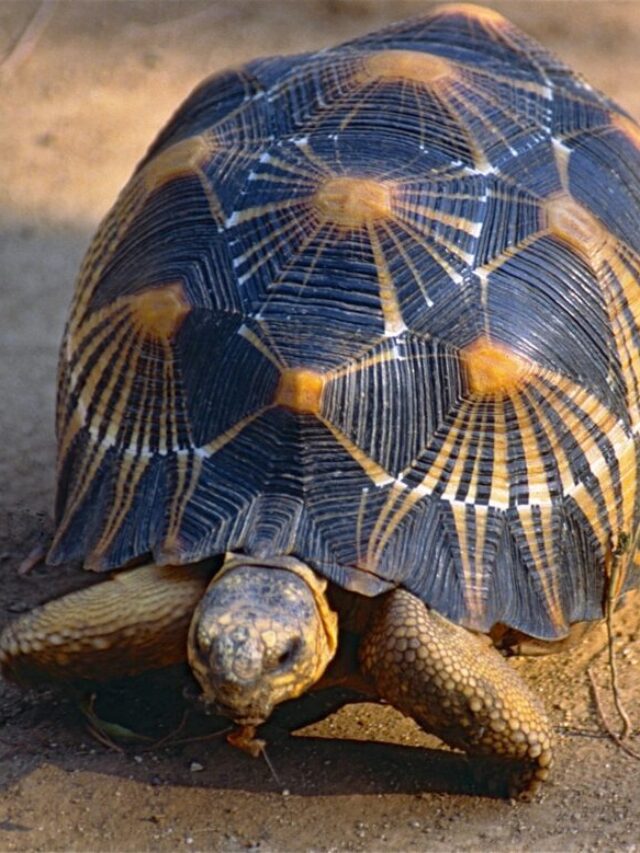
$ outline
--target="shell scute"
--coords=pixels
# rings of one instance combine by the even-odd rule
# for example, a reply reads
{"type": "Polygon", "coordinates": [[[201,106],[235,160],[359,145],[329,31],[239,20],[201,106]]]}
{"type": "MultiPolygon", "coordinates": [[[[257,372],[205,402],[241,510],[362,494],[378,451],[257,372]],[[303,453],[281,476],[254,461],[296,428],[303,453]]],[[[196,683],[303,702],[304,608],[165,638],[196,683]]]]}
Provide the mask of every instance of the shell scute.
{"type": "Polygon", "coordinates": [[[351,363],[348,368],[335,370],[327,375],[322,415],[383,468],[396,477],[409,467],[456,405],[462,386],[461,366],[454,349],[407,333],[396,338],[384,340],[351,363]],[[411,423],[412,430],[399,432],[395,426],[399,423],[411,423]]]}
{"type": "Polygon", "coordinates": [[[486,279],[487,302],[492,318],[492,329],[498,340],[539,364],[541,368],[561,374],[583,384],[607,405],[616,407],[620,418],[626,418],[626,401],[612,390],[621,386],[614,339],[599,279],[590,266],[562,241],[550,236],[543,236],[533,240],[518,251],[498,258],[486,279]],[[572,288],[568,293],[565,285],[568,276],[572,277],[572,288]],[[611,381],[617,375],[618,382],[611,381]]]}
{"type": "Polygon", "coordinates": [[[609,127],[597,132],[575,134],[570,141],[571,151],[568,167],[568,186],[573,197],[604,225],[606,229],[635,255],[636,259],[640,257],[640,238],[634,213],[640,203],[640,171],[637,152],[632,154],[622,138],[609,127]],[[597,169],[593,169],[593,164],[598,164],[597,169]]]}
{"type": "Polygon", "coordinates": [[[195,312],[182,328],[176,345],[176,361],[179,366],[181,378],[181,391],[191,427],[195,447],[205,447],[218,440],[236,425],[264,410],[272,402],[281,373],[268,352],[258,350],[252,341],[249,327],[245,326],[241,314],[215,314],[204,310],[195,312]]]}

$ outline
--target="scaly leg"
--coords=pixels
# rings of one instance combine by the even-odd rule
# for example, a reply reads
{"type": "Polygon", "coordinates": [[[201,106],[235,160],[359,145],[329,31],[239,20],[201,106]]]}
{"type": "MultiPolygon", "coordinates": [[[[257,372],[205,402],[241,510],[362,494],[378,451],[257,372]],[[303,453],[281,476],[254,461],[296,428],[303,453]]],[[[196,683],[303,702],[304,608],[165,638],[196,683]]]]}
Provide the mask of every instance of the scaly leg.
{"type": "Polygon", "coordinates": [[[158,566],[153,564],[122,571],[102,582],[52,601],[26,614],[5,628],[0,637],[0,663],[4,675],[22,683],[37,684],[43,681],[85,680],[99,682],[177,663],[186,660],[189,625],[195,608],[210,580],[213,570],[211,560],[198,564],[182,566],[158,566]]]}
{"type": "Polygon", "coordinates": [[[465,629],[455,625],[425,606],[418,598],[403,590],[396,590],[385,597],[361,645],[360,658],[364,674],[372,678],[381,697],[418,722],[423,728],[454,747],[461,748],[470,754],[495,757],[506,772],[509,794],[526,798],[532,795],[547,777],[552,760],[550,725],[540,704],[527,686],[496,650],[465,629]]]}

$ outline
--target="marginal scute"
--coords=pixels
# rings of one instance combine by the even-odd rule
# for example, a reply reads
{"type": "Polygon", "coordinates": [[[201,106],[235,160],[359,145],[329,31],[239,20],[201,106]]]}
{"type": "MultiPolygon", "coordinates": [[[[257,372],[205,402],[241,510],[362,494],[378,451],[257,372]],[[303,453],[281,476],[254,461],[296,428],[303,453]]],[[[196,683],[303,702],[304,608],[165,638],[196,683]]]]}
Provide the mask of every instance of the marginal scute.
{"type": "Polygon", "coordinates": [[[313,197],[313,205],[321,220],[343,229],[360,228],[367,224],[384,219],[393,218],[393,189],[392,184],[365,177],[341,176],[332,176],[322,183],[317,189],[313,197]]]}
{"type": "Polygon", "coordinates": [[[148,193],[171,181],[194,172],[216,151],[218,144],[212,132],[207,132],[180,141],[162,151],[143,167],[141,174],[148,193]]]}
{"type": "Polygon", "coordinates": [[[307,413],[314,414],[320,411],[322,393],[326,378],[321,374],[308,369],[295,368],[283,370],[277,389],[274,402],[279,405],[298,413],[307,413]]]}
{"type": "Polygon", "coordinates": [[[611,235],[595,215],[575,199],[568,192],[562,191],[547,198],[544,207],[546,225],[550,233],[589,259],[594,258],[597,254],[611,239],[611,235]]]}
{"type": "Polygon", "coordinates": [[[455,71],[455,66],[449,61],[438,55],[424,52],[405,50],[386,50],[373,53],[364,60],[363,65],[358,74],[358,82],[365,84],[374,81],[383,81],[406,82],[428,87],[452,75],[455,71]]]}
{"type": "Polygon", "coordinates": [[[497,395],[506,393],[520,386],[531,369],[531,362],[506,346],[492,341],[487,336],[482,336],[461,351],[461,358],[466,372],[469,389],[472,394],[485,395],[497,395]]]}
{"type": "Polygon", "coordinates": [[[160,287],[149,288],[129,298],[129,309],[133,324],[140,333],[145,337],[162,341],[170,341],[175,335],[183,321],[192,308],[184,292],[184,287],[180,282],[160,287]]]}

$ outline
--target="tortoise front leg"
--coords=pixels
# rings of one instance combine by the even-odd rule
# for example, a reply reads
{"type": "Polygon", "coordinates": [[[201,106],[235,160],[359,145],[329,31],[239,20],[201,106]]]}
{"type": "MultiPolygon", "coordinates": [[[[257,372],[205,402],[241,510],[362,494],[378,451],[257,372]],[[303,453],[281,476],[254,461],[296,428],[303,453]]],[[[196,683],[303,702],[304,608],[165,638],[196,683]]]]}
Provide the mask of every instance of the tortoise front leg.
{"type": "Polygon", "coordinates": [[[209,583],[213,570],[211,561],[187,566],[160,566],[153,564],[122,571],[85,589],[71,593],[35,609],[8,625],[0,636],[0,662],[3,674],[19,682],[36,685],[43,681],[61,681],[84,680],[100,682],[186,661],[188,631],[193,612],[209,583]]]}
{"type": "Polygon", "coordinates": [[[547,777],[552,759],[550,725],[540,704],[527,686],[494,648],[486,645],[472,633],[455,625],[425,606],[418,598],[403,590],[396,590],[385,597],[361,645],[360,658],[364,674],[372,678],[381,697],[418,722],[423,728],[454,747],[463,749],[470,754],[492,756],[504,761],[510,796],[531,796],[547,777]]]}

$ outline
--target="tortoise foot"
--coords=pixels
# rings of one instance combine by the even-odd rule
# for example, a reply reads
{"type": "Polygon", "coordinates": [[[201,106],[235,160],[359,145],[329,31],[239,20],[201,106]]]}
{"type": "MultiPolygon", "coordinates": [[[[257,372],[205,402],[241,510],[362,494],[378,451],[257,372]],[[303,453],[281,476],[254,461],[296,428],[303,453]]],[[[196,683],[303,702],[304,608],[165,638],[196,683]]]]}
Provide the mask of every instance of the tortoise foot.
{"type": "MultiPolygon", "coordinates": [[[[497,775],[506,781],[505,793],[510,797],[530,798],[548,776],[552,761],[551,727],[537,698],[497,651],[468,631],[451,623],[404,590],[396,590],[387,595],[362,643],[360,657],[363,673],[372,678],[380,696],[451,746],[463,749],[471,756],[487,756],[494,760],[497,775]]],[[[486,781],[491,782],[492,771],[486,781]]]]}
{"type": "Polygon", "coordinates": [[[187,566],[159,566],[153,563],[112,574],[109,579],[51,601],[27,613],[7,626],[0,635],[0,668],[4,676],[21,683],[35,685],[48,682],[86,681],[96,683],[181,663],[185,660],[188,630],[194,609],[206,588],[213,570],[210,560],[187,566]]]}

